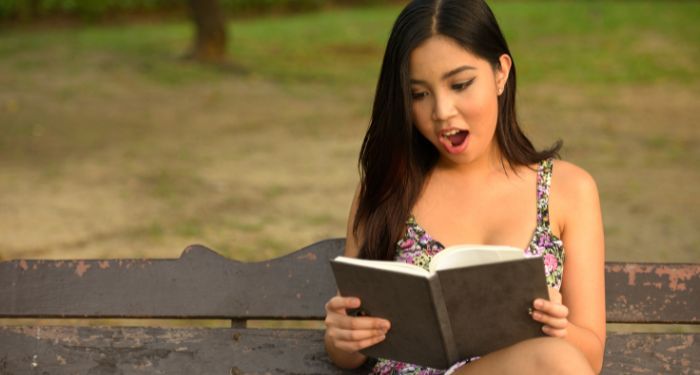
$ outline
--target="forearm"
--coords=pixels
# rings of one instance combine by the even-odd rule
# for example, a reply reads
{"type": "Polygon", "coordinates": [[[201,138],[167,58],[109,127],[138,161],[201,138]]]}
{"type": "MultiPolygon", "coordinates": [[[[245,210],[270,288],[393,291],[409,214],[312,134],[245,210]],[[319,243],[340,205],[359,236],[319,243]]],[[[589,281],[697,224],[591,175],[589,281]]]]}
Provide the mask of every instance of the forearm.
{"type": "Polygon", "coordinates": [[[366,356],[359,352],[349,352],[339,349],[333,345],[331,341],[327,335],[324,338],[326,350],[331,360],[336,366],[347,369],[352,369],[357,368],[364,364],[367,358],[366,356]]]}
{"type": "Polygon", "coordinates": [[[605,338],[600,338],[592,331],[586,328],[577,326],[573,323],[569,322],[565,339],[580,350],[584,354],[592,368],[596,373],[600,373],[602,367],[604,352],[604,344],[605,338]]]}

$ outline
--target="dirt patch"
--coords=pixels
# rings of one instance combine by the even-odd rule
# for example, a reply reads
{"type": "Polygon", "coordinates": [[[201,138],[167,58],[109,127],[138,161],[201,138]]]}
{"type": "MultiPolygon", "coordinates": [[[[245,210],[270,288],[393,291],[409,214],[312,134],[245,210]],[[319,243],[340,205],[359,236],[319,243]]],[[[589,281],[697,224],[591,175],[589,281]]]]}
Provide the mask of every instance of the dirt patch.
{"type": "MultiPolygon", "coordinates": [[[[344,235],[347,212],[357,179],[357,155],[368,120],[373,84],[347,87],[299,82],[279,84],[257,77],[223,76],[170,85],[144,78],[136,69],[113,64],[84,64],[77,68],[42,63],[41,54],[24,53],[0,63],[0,258],[66,258],[177,257],[188,244],[201,243],[233,258],[252,260],[279,256],[320,239],[344,235]],[[40,69],[17,69],[18,59],[44,64],[40,69]]],[[[522,122],[539,147],[561,138],[565,141],[563,156],[589,170],[598,181],[603,205],[608,255],[610,260],[696,261],[700,250],[700,203],[695,188],[700,182],[700,134],[697,130],[700,87],[669,84],[638,86],[601,86],[573,87],[541,83],[520,88],[522,122]]],[[[360,47],[347,53],[377,53],[360,47]]]]}
{"type": "Polygon", "coordinates": [[[607,256],[611,260],[684,261],[696,261],[700,253],[700,238],[694,228],[700,227],[700,200],[695,192],[700,179],[700,135],[697,129],[700,117],[694,108],[700,107],[700,88],[668,84],[646,86],[602,87],[582,89],[545,86],[525,88],[531,94],[523,97],[523,118],[540,146],[561,137],[565,142],[563,156],[590,171],[597,180],[600,190],[606,233],[607,256]]]}

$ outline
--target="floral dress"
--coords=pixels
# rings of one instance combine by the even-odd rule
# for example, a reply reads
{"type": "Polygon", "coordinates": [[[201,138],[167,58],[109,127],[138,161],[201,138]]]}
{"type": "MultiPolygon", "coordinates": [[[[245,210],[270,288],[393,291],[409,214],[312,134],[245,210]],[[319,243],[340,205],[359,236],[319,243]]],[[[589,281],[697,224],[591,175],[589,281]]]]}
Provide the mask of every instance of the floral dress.
{"type": "MultiPolygon", "coordinates": [[[[562,279],[564,252],[562,241],[553,234],[550,227],[548,203],[553,163],[552,159],[548,159],[541,162],[538,167],[537,184],[537,225],[532,238],[528,246],[524,251],[526,257],[543,257],[546,278],[548,286],[559,289],[562,279]]],[[[433,256],[444,249],[443,245],[432,237],[422,228],[418,224],[412,215],[406,222],[407,228],[403,238],[398,241],[397,248],[396,261],[419,265],[427,270],[433,256]]],[[[479,358],[473,357],[459,362],[445,370],[422,367],[416,365],[379,358],[373,368],[372,374],[383,375],[449,375],[462,366],[479,358]]]]}

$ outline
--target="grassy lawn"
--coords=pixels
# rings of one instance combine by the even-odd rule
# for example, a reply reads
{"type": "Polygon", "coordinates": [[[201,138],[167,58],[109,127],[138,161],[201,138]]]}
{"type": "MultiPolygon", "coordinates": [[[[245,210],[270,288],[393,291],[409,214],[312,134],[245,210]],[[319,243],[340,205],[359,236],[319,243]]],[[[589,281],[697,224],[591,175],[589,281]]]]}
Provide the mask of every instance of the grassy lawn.
{"type": "MultiPolygon", "coordinates": [[[[372,94],[383,49],[398,8],[379,7],[232,21],[230,52],[235,65],[246,73],[186,64],[178,58],[188,47],[191,30],[187,22],[0,30],[0,259],[34,258],[176,257],[190,243],[201,243],[240,261],[275,257],[326,237],[343,236],[349,203],[357,181],[356,158],[371,108],[372,94]]],[[[589,170],[599,182],[605,221],[608,260],[697,261],[700,254],[700,204],[696,188],[700,182],[700,63],[700,4],[689,2],[506,2],[493,5],[510,44],[518,68],[520,112],[526,130],[541,147],[561,138],[565,143],[563,157],[589,170]]]]}

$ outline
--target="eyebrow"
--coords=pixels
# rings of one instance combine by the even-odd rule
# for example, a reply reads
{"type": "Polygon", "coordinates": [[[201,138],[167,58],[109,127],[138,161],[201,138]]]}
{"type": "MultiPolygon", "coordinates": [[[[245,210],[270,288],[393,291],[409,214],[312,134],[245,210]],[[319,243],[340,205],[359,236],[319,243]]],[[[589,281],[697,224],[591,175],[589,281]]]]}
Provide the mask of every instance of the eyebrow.
{"type": "MultiPolygon", "coordinates": [[[[466,65],[459,67],[450,71],[442,75],[442,80],[445,80],[457,74],[467,70],[476,70],[476,68],[472,66],[466,65]]],[[[420,80],[410,79],[410,83],[413,84],[427,84],[427,82],[420,80]]]]}

